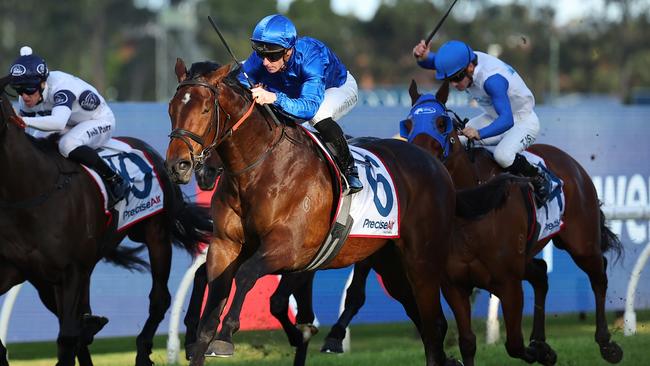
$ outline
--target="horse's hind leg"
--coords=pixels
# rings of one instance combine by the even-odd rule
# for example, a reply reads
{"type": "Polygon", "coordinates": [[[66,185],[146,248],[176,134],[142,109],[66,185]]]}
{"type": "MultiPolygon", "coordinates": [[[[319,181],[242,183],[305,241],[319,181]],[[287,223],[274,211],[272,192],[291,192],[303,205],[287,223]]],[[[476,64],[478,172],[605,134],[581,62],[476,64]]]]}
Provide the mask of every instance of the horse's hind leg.
{"type": "Polygon", "coordinates": [[[333,353],[343,353],[343,349],[342,342],[346,334],[346,329],[352,319],[363,305],[365,301],[365,287],[368,275],[371,269],[371,265],[370,258],[355,264],[353,270],[353,277],[349,287],[346,291],[345,306],[344,310],[339,317],[336,323],[332,328],[326,337],[320,352],[333,353]]]}
{"type": "Polygon", "coordinates": [[[301,366],[305,364],[309,342],[311,338],[318,330],[312,325],[315,318],[312,303],[312,288],[315,272],[300,272],[283,275],[277,288],[271,297],[270,301],[271,313],[281,324],[289,340],[290,344],[296,348],[294,359],[294,366],[301,366]],[[293,294],[297,303],[298,311],[295,325],[291,322],[288,316],[289,297],[293,294]]]}
{"type": "MultiPolygon", "coordinates": [[[[292,347],[299,347],[303,342],[303,333],[291,321],[288,316],[289,300],[290,296],[313,280],[314,276],[314,272],[297,272],[283,275],[276,289],[270,299],[270,312],[280,323],[288,338],[292,347]]],[[[305,305],[309,306],[309,303],[304,304],[296,297],[299,312],[308,312],[308,309],[302,309],[305,305]]],[[[313,322],[313,309],[311,315],[313,322]]],[[[299,323],[297,318],[296,324],[299,323]]],[[[304,297],[300,300],[305,300],[304,297]]]]}
{"type": "Polygon", "coordinates": [[[525,347],[523,339],[522,326],[523,292],[520,281],[516,280],[510,280],[505,283],[495,290],[495,294],[501,299],[503,315],[506,327],[506,349],[509,355],[514,358],[519,358],[531,364],[536,361],[535,353],[533,349],[525,347]]]}
{"type": "Polygon", "coordinates": [[[545,365],[554,365],[557,360],[557,355],[546,342],[545,331],[545,302],[548,289],[548,284],[547,267],[546,262],[542,259],[534,258],[526,264],[524,279],[530,283],[534,291],[534,313],[533,326],[530,338],[530,347],[536,350],[536,357],[538,362],[545,365]]]}
{"type": "MultiPolygon", "coordinates": [[[[14,286],[23,282],[25,279],[19,271],[11,264],[5,261],[0,260],[0,295],[4,294],[8,291],[14,286]]],[[[0,339],[0,366],[8,366],[7,350],[4,345],[0,339]]]]}
{"type": "Polygon", "coordinates": [[[573,259],[578,266],[588,275],[595,298],[596,312],[596,325],[595,340],[599,346],[602,358],[611,363],[616,363],[620,362],[623,356],[623,352],[619,345],[615,342],[611,341],[611,335],[608,329],[605,311],[606,294],[608,283],[606,272],[607,261],[605,257],[601,255],[581,256],[571,254],[573,259]]]}
{"type": "Polygon", "coordinates": [[[154,364],[149,357],[152,351],[154,335],[159,325],[162,321],[171,304],[171,295],[167,286],[171,265],[171,258],[172,254],[171,239],[169,229],[165,227],[162,221],[164,216],[160,215],[153,218],[144,226],[145,238],[149,253],[149,257],[151,266],[152,286],[149,296],[149,315],[140,333],[136,339],[137,352],[136,357],[136,366],[151,366],[154,364]]]}

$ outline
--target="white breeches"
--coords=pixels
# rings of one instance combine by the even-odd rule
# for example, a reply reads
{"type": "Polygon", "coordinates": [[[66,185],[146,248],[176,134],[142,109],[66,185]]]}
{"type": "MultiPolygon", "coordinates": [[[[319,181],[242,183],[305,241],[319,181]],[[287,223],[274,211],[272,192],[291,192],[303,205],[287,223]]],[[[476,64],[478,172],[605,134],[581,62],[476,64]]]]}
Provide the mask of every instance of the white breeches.
{"type": "MultiPolygon", "coordinates": [[[[479,140],[478,144],[496,146],[493,152],[495,160],[501,167],[506,168],[512,165],[516,154],[524,150],[534,143],[540,130],[539,119],[534,111],[526,114],[518,113],[513,114],[514,120],[514,125],[507,131],[499,135],[479,140]]],[[[492,123],[494,117],[484,113],[468,121],[467,127],[472,127],[478,130],[492,123]]],[[[461,143],[466,144],[467,139],[461,135],[461,143]]]]}
{"type": "Polygon", "coordinates": [[[60,153],[67,158],[70,152],[80,146],[85,145],[95,149],[104,145],[112,136],[115,129],[115,117],[111,114],[110,116],[106,116],[100,120],[98,119],[85,121],[71,127],[69,131],[65,132],[60,139],[58,147],[60,153]]]}
{"type": "Polygon", "coordinates": [[[348,72],[346,82],[339,87],[325,89],[324,99],[316,114],[309,122],[313,126],[323,119],[331,118],[335,121],[337,121],[351,110],[358,103],[358,89],[356,81],[352,75],[348,72]]]}

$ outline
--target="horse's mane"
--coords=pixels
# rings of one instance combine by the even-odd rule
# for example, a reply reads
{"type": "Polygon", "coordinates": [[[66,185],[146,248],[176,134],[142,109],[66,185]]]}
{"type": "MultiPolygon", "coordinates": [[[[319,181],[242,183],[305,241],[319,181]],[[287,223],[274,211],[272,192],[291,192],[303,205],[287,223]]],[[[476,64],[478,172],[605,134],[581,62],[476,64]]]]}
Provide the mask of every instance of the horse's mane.
{"type": "Polygon", "coordinates": [[[215,62],[211,61],[204,61],[200,62],[196,62],[191,65],[188,74],[188,79],[196,79],[200,77],[204,76],[218,69],[221,65],[215,62]]]}

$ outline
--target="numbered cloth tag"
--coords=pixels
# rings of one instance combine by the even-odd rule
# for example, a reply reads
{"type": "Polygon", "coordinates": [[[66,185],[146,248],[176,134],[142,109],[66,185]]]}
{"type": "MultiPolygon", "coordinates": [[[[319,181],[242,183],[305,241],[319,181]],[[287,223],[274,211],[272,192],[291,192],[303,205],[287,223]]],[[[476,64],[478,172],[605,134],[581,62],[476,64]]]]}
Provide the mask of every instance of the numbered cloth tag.
{"type": "MultiPolygon", "coordinates": [[[[106,161],[109,166],[131,184],[131,189],[126,198],[115,205],[115,209],[119,215],[118,222],[118,230],[123,230],[145,218],[160,212],[163,208],[164,196],[156,171],[149,159],[144,152],[136,149],[127,149],[130,151],[120,151],[104,147],[98,154],[106,161]]],[[[107,196],[103,181],[94,171],[84,167],[96,181],[104,197],[104,202],[107,203],[107,196]]]]}
{"type": "Polygon", "coordinates": [[[399,237],[399,210],[398,199],[392,177],[383,163],[375,154],[355,146],[349,146],[358,169],[360,178],[364,187],[362,191],[353,195],[350,212],[354,222],[349,237],[368,237],[395,238],[399,237]]]}
{"type": "Polygon", "coordinates": [[[549,176],[551,180],[551,185],[549,198],[544,206],[536,209],[536,217],[537,221],[540,226],[538,241],[549,237],[560,231],[564,224],[562,218],[564,213],[565,203],[565,196],[562,188],[564,183],[552,172],[547,168],[544,160],[540,157],[527,151],[521,153],[528,161],[532,165],[544,170],[549,176]]]}

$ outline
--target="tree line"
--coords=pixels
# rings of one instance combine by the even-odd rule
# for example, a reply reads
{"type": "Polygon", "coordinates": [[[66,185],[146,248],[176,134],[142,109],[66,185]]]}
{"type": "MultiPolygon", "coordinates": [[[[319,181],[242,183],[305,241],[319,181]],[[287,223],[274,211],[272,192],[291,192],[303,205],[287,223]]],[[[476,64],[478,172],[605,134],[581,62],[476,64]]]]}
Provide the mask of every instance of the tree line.
{"type": "MultiPolygon", "coordinates": [[[[156,86],[173,93],[173,65],[176,57],[182,57],[188,62],[201,61],[190,57],[200,57],[227,64],[231,60],[207,20],[207,15],[213,15],[236,56],[243,60],[251,52],[249,38],[255,23],[264,16],[278,11],[276,0],[168,0],[164,1],[132,0],[69,0],[62,2],[27,0],[5,0],[0,3],[0,66],[7,70],[22,45],[29,45],[49,62],[50,69],[67,71],[95,84],[109,99],[139,101],[156,100],[156,86]],[[152,5],[170,4],[166,11],[152,5]]],[[[626,101],[637,90],[650,87],[650,46],[647,35],[650,30],[650,4],[643,0],[605,0],[607,13],[585,10],[584,16],[564,26],[554,26],[555,10],[544,3],[519,0],[507,5],[498,5],[488,0],[460,1],[432,42],[434,50],[449,38],[463,40],[475,49],[497,54],[519,72],[542,102],[546,96],[556,93],[594,93],[615,95],[626,101]]],[[[429,33],[451,2],[439,0],[383,0],[373,18],[369,20],[335,14],[330,7],[330,0],[294,0],[284,13],[295,22],[299,34],[321,39],[335,51],[355,76],[361,88],[405,87],[412,77],[425,86],[434,84],[433,73],[418,67],[411,54],[412,47],[429,33]]]]}

